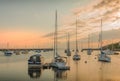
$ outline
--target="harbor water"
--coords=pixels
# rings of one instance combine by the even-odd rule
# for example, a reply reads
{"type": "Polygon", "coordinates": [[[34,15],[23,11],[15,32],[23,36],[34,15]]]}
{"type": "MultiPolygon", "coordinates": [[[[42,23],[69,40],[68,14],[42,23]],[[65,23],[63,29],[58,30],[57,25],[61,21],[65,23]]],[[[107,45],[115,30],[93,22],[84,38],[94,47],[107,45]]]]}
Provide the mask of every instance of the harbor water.
{"type": "MultiPolygon", "coordinates": [[[[36,53],[32,51],[27,54],[22,54],[18,55],[14,54],[10,56],[4,56],[4,53],[2,52],[0,52],[0,81],[120,81],[120,55],[110,55],[111,59],[111,63],[99,62],[97,57],[99,53],[100,52],[93,52],[92,55],[87,55],[85,51],[83,52],[79,52],[79,53],[81,56],[81,60],[77,61],[73,61],[72,57],[76,53],[72,52],[72,55],[67,58],[67,65],[71,66],[70,67],[70,70],[65,71],[61,70],[54,69],[50,68],[47,69],[39,68],[32,69],[28,68],[28,60],[30,56],[36,54],[36,53]]],[[[45,61],[45,63],[50,63],[53,58],[53,52],[51,51],[47,52],[41,52],[40,54],[44,57],[45,61]]],[[[65,56],[67,56],[66,55],[63,50],[59,52],[60,55],[65,56]]]]}

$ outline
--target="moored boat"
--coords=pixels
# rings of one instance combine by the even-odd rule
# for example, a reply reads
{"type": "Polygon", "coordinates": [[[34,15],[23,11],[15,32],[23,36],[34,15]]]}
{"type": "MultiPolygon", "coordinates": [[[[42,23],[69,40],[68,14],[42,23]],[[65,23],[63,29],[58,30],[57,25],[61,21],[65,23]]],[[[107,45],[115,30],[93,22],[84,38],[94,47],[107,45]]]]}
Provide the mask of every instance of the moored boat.
{"type": "Polygon", "coordinates": [[[7,56],[11,56],[12,54],[12,52],[8,50],[4,52],[4,55],[7,56]]]}
{"type": "Polygon", "coordinates": [[[28,63],[29,67],[42,67],[42,66],[44,62],[44,58],[39,54],[34,55],[30,56],[29,61],[28,59],[28,63]]]}

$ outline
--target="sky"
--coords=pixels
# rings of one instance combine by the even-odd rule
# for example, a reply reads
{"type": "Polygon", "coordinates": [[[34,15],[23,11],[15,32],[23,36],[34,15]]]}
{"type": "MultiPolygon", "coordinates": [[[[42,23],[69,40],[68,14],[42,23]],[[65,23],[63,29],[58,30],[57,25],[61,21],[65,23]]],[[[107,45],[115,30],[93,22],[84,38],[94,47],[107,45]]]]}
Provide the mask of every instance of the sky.
{"type": "MultiPolygon", "coordinates": [[[[103,45],[109,44],[112,43],[111,40],[113,43],[118,42],[120,41],[120,35],[118,31],[120,31],[120,4],[120,0],[95,0],[90,3],[90,4],[74,8],[72,10],[73,15],[67,15],[65,19],[63,20],[64,25],[63,25],[61,30],[60,31],[60,35],[59,33],[61,40],[67,41],[65,40],[64,39],[65,35],[61,34],[64,32],[70,32],[71,36],[71,41],[75,42],[75,31],[76,21],[77,19],[78,33],[78,41],[80,44],[82,40],[82,45],[84,42],[84,46],[87,47],[88,45],[88,35],[90,35],[90,41],[92,42],[93,46],[94,47],[98,46],[99,35],[101,31],[101,26],[102,28],[102,41],[103,45]],[[101,23],[102,21],[102,25],[101,23]]],[[[52,36],[51,34],[47,34],[49,35],[45,35],[48,37],[52,36]]]]}
{"type": "MultiPolygon", "coordinates": [[[[103,29],[104,33],[108,33],[104,35],[104,40],[110,40],[111,38],[111,33],[116,32],[116,30],[119,30],[120,24],[119,25],[120,19],[119,20],[120,14],[120,5],[119,7],[120,1],[118,0],[0,0],[0,48],[6,48],[8,42],[10,48],[22,48],[27,47],[25,48],[36,47],[42,47],[40,48],[49,47],[53,47],[53,39],[52,41],[53,36],[55,20],[55,11],[57,8],[58,14],[58,21],[59,37],[59,41],[61,45],[65,43],[66,43],[66,32],[70,32],[71,36],[71,41],[75,42],[75,24],[76,18],[78,21],[78,39],[84,41],[86,41],[88,34],[94,33],[93,34],[92,40],[93,38],[96,43],[98,35],[97,37],[97,35],[100,30],[100,20],[102,17],[103,23],[103,29]],[[111,31],[112,27],[115,30],[111,31]]],[[[117,34],[115,38],[118,42],[119,37],[119,33],[114,33],[117,34]]]]}
{"type": "MultiPolygon", "coordinates": [[[[1,44],[0,47],[2,48],[7,47],[7,43],[9,43],[9,47],[45,47],[47,43],[48,45],[53,40],[43,37],[43,35],[54,31],[55,15],[55,10],[57,9],[59,14],[59,18],[61,18],[65,15],[70,13],[72,8],[74,8],[77,6],[84,5],[90,2],[91,0],[55,0],[0,0],[0,38],[1,36],[0,43],[1,44]],[[50,41],[47,41],[48,40],[50,41]]],[[[59,24],[63,24],[60,21],[62,19],[59,19],[59,23],[59,24]]],[[[52,44],[49,45],[52,46],[52,44]]]]}

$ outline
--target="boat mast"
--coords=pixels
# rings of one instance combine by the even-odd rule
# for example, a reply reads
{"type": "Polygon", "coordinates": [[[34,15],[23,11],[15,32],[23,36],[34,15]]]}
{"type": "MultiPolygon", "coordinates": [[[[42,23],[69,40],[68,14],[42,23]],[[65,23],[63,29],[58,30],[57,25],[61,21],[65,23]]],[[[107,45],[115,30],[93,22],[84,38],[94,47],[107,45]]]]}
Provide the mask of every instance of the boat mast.
{"type": "Polygon", "coordinates": [[[100,47],[101,45],[101,52],[102,50],[102,18],[101,21],[101,36],[100,39],[101,37],[100,43],[101,41],[100,47]]]}
{"type": "MultiPolygon", "coordinates": [[[[77,43],[77,19],[76,19],[76,52],[78,52],[78,43],[77,43]]],[[[77,53],[76,54],[77,54],[77,53]]]]}
{"type": "Polygon", "coordinates": [[[101,35],[99,31],[98,40],[98,48],[100,49],[101,48],[100,45],[100,39],[101,41],[100,36],[101,35]]]}
{"type": "Polygon", "coordinates": [[[7,50],[9,50],[9,42],[7,42],[7,50]]]}
{"type": "MultiPolygon", "coordinates": [[[[112,46],[111,50],[113,51],[114,46],[113,43],[113,35],[112,38],[112,46]]],[[[113,33],[113,29],[112,27],[112,31],[113,33]]]]}
{"type": "Polygon", "coordinates": [[[58,35],[57,30],[57,11],[56,9],[55,16],[55,56],[57,56],[57,33],[58,35]]]}
{"type": "Polygon", "coordinates": [[[69,39],[70,39],[69,32],[68,34],[68,50],[70,50],[69,39]]]}
{"type": "Polygon", "coordinates": [[[90,49],[90,34],[88,34],[88,49],[90,49]]]}
{"type": "Polygon", "coordinates": [[[54,34],[54,58],[56,55],[55,56],[56,50],[55,52],[56,48],[55,43],[56,45],[55,41],[56,43],[55,38],[56,38],[55,35],[55,30],[53,34],[54,34]]]}

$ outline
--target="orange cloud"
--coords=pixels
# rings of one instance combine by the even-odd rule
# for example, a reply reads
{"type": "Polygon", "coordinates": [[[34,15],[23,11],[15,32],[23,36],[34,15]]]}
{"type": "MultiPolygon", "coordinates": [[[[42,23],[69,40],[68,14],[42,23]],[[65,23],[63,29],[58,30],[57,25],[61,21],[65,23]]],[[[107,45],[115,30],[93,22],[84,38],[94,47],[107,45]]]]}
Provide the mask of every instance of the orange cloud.
{"type": "MultiPolygon", "coordinates": [[[[96,0],[96,1],[92,3],[89,5],[81,7],[74,9],[72,9],[73,13],[72,11],[73,15],[69,14],[63,18],[63,25],[59,28],[63,28],[58,30],[60,31],[58,32],[69,32],[71,35],[71,41],[75,41],[75,36],[76,18],[78,19],[78,39],[80,40],[84,38],[87,38],[88,34],[99,32],[100,32],[101,22],[101,18],[103,22],[102,28],[103,27],[103,32],[109,31],[113,29],[119,29],[120,27],[120,23],[119,25],[120,19],[119,20],[120,16],[120,0],[96,0]]],[[[59,37],[62,39],[60,40],[65,42],[65,39],[66,35],[61,33],[60,34],[58,37],[59,37]]],[[[106,38],[110,37],[112,33],[111,33],[105,37],[106,38]]],[[[53,36],[53,34],[47,34],[48,37],[53,36]]],[[[96,43],[95,43],[96,45],[98,44],[96,43]]],[[[105,40],[107,39],[103,39],[105,40]]]]}

